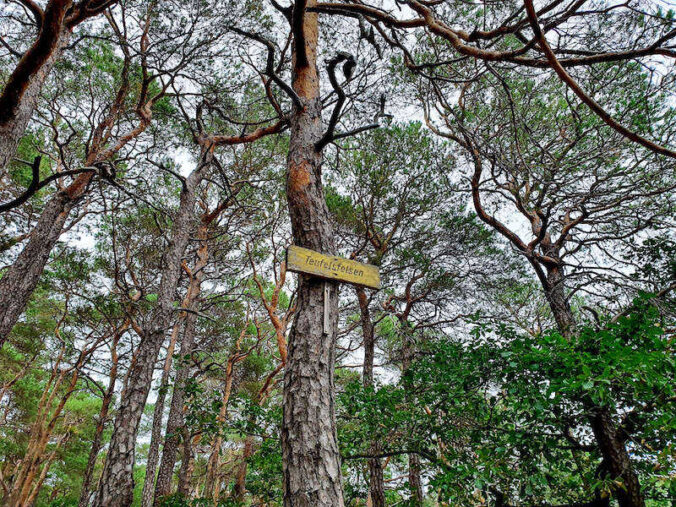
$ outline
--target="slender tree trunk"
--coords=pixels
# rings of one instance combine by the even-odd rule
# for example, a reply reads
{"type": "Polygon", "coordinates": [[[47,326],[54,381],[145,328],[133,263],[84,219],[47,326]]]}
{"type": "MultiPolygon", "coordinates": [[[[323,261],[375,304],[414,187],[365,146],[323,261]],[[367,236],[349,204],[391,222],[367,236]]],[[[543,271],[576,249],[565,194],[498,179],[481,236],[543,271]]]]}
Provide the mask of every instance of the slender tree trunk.
{"type": "Polygon", "coordinates": [[[236,502],[244,502],[244,497],[246,493],[246,480],[248,460],[253,453],[253,437],[248,435],[245,439],[241,462],[239,463],[233,495],[236,502]]]}
{"type": "MultiPolygon", "coordinates": [[[[360,308],[360,314],[364,345],[363,380],[363,384],[365,388],[374,388],[374,365],[375,341],[374,328],[371,317],[366,293],[363,288],[357,288],[356,291],[360,308]]],[[[383,470],[380,458],[371,458],[368,460],[369,476],[369,496],[371,507],[385,507],[383,470]]],[[[369,453],[375,455],[380,454],[381,448],[379,441],[375,440],[371,442],[369,453]]]]}
{"type": "MultiPolygon", "coordinates": [[[[217,482],[219,476],[220,454],[223,439],[220,430],[214,441],[207,465],[204,494],[204,497],[212,499],[216,504],[220,490],[220,486],[217,482]]],[[[222,398],[222,404],[219,412],[218,421],[221,425],[226,421],[227,413],[233,382],[234,356],[238,353],[242,334],[236,346],[236,350],[229,359],[226,368],[226,374],[224,392],[222,398]]]]}
{"type": "Polygon", "coordinates": [[[74,0],[50,0],[45,8],[38,37],[31,47],[24,53],[8,80],[0,96],[0,171],[4,170],[15,154],[18,144],[26,129],[37,103],[41,89],[54,64],[59,58],[70,37],[71,31],[64,26],[65,16],[74,0]]]}
{"type": "MultiPolygon", "coordinates": [[[[411,504],[417,507],[422,506],[424,498],[422,483],[420,475],[421,470],[420,459],[417,454],[408,454],[409,465],[408,476],[409,488],[411,495],[410,500],[411,504]]],[[[412,328],[406,318],[400,318],[400,322],[403,335],[402,354],[402,375],[405,376],[412,364],[415,356],[415,345],[412,328]]],[[[412,387],[410,381],[404,380],[404,385],[406,389],[406,395],[410,400],[410,390],[412,387]]]]}
{"type": "MultiPolygon", "coordinates": [[[[297,313],[290,334],[287,362],[284,377],[282,439],[284,486],[284,506],[289,507],[343,507],[342,481],[334,411],[334,376],[335,346],[338,318],[338,292],[336,284],[300,274],[299,280],[297,313]],[[324,304],[328,305],[328,332],[324,334],[324,304]],[[324,301],[324,284],[328,284],[328,300],[324,301]]],[[[296,108],[290,119],[291,132],[287,168],[287,198],[295,244],[328,254],[335,252],[331,222],[323,192],[321,177],[322,155],[314,148],[322,135],[320,91],[316,60],[318,33],[318,19],[316,13],[305,12],[305,1],[296,1],[292,15],[294,26],[293,71],[293,89],[300,99],[301,109],[296,108]]],[[[307,8],[316,5],[316,0],[307,0],[307,8]]]]}
{"type": "Polygon", "coordinates": [[[135,458],[135,447],[139,426],[151,384],[156,360],[165,337],[165,333],[168,323],[173,322],[175,315],[173,304],[176,299],[176,291],[180,277],[181,263],[189,238],[196,199],[195,191],[210,160],[207,152],[203,152],[200,164],[188,177],[181,193],[180,205],[173,224],[172,238],[163,258],[163,268],[157,302],[150,320],[150,324],[137,349],[134,361],[127,376],[127,380],[115,422],[108,453],[99,488],[94,504],[101,507],[127,506],[132,504],[134,487],[133,470],[135,458]]]}
{"type": "MultiPolygon", "coordinates": [[[[165,496],[171,494],[171,486],[174,468],[177,459],[178,449],[182,439],[182,430],[185,424],[184,411],[184,386],[190,372],[190,365],[180,365],[177,370],[168,420],[164,445],[155,490],[155,506],[165,496]]],[[[184,357],[192,352],[194,343],[196,316],[193,312],[187,315],[184,333],[181,342],[180,355],[184,357]]]]}
{"type": "MultiPolygon", "coordinates": [[[[620,507],[645,507],[645,502],[642,493],[638,477],[635,472],[625,445],[618,433],[617,429],[609,409],[605,407],[598,407],[590,400],[583,400],[587,411],[590,424],[606,468],[613,479],[622,481],[622,486],[613,488],[613,494],[620,507]]],[[[571,337],[576,327],[576,322],[565,293],[564,273],[557,267],[548,269],[547,276],[547,285],[545,293],[560,332],[567,337],[571,337]]]]}
{"type": "Polygon", "coordinates": [[[94,436],[82,485],[79,503],[79,507],[86,507],[89,503],[90,488],[94,470],[98,455],[102,445],[103,435],[110,406],[114,395],[118,369],[118,362],[117,345],[120,339],[130,324],[129,318],[115,334],[111,346],[111,352],[112,364],[109,376],[109,383],[103,398],[94,436]]]}
{"type": "Polygon", "coordinates": [[[150,507],[153,502],[156,470],[159,459],[159,448],[162,435],[163,423],[163,416],[167,391],[169,386],[169,380],[173,355],[175,346],[181,327],[182,321],[175,323],[173,328],[165,362],[157,398],[154,409],[150,444],[146,466],[144,485],[142,493],[142,507],[150,507]]]}

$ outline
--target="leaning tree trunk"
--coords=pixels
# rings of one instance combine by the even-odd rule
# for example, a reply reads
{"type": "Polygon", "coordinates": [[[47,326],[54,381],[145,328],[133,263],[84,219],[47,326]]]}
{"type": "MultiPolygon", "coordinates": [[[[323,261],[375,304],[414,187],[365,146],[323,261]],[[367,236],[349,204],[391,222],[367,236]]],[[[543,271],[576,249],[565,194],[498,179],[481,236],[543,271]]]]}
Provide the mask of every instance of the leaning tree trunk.
{"type": "MultiPolygon", "coordinates": [[[[338,319],[338,292],[336,283],[322,281],[314,277],[299,275],[297,314],[289,336],[288,359],[284,375],[282,441],[284,488],[284,506],[289,507],[342,507],[344,503],[342,491],[340,460],[336,431],[334,407],[334,375],[335,347],[338,319]],[[328,305],[329,319],[327,333],[323,332],[324,303],[328,305]],[[328,284],[328,301],[324,301],[324,284],[328,284]]],[[[318,14],[305,11],[305,2],[297,1],[292,16],[294,28],[293,67],[293,89],[300,99],[301,108],[296,107],[290,119],[291,128],[287,164],[287,198],[295,244],[328,254],[334,253],[335,247],[330,218],[323,192],[321,177],[321,151],[316,150],[315,145],[322,137],[321,104],[316,55],[318,35],[318,14]]],[[[307,0],[307,7],[316,6],[316,0],[307,0]]]]}
{"type": "MultiPolygon", "coordinates": [[[[374,389],[374,365],[375,343],[374,325],[371,318],[368,301],[365,290],[361,287],[356,289],[360,310],[360,314],[364,345],[363,380],[363,386],[368,389],[374,389]]],[[[369,477],[369,489],[370,505],[373,507],[385,507],[383,470],[380,458],[375,457],[368,459],[369,477]]],[[[374,455],[378,455],[381,451],[381,447],[378,439],[371,442],[369,454],[374,455]]]]}
{"type": "Polygon", "coordinates": [[[134,486],[133,469],[135,457],[135,447],[139,426],[151,384],[156,361],[164,339],[167,326],[174,320],[174,310],[173,306],[180,277],[181,262],[189,240],[190,222],[193,217],[196,198],[195,192],[208,165],[208,151],[203,154],[200,164],[188,177],[181,192],[180,205],[173,224],[171,241],[163,257],[163,266],[157,302],[147,328],[135,354],[135,359],[127,376],[127,380],[120,403],[99,488],[94,504],[101,507],[127,506],[132,504],[134,486]]]}
{"type": "Polygon", "coordinates": [[[15,261],[0,280],[0,348],[23,312],[33,292],[46,265],[52,250],[63,231],[64,226],[73,208],[86,193],[94,173],[85,173],[80,175],[66,188],[57,192],[47,203],[34,229],[31,233],[28,242],[15,261]]]}
{"type": "MultiPolygon", "coordinates": [[[[635,472],[625,445],[617,430],[610,411],[607,407],[597,406],[590,398],[583,401],[592,430],[606,468],[613,479],[622,481],[622,485],[613,489],[613,494],[620,507],[645,507],[645,502],[641,490],[639,479],[635,472]]],[[[547,273],[547,285],[545,289],[546,297],[558,326],[560,332],[567,337],[571,337],[576,326],[575,317],[569,304],[565,292],[565,283],[563,269],[557,266],[549,269],[547,273]]]]}
{"type": "Polygon", "coordinates": [[[15,154],[19,142],[25,131],[37,104],[41,89],[54,64],[59,58],[70,37],[71,31],[64,26],[65,16],[74,0],[51,0],[47,5],[42,17],[40,30],[36,41],[22,56],[7,82],[0,97],[0,171],[4,170],[15,154]]]}

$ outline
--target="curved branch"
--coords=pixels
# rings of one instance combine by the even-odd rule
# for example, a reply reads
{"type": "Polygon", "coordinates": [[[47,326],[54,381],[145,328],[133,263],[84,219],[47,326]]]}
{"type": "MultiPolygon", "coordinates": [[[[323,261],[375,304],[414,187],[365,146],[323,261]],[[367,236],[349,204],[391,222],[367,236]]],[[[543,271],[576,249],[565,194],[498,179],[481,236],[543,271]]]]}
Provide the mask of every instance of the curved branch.
{"type": "Polygon", "coordinates": [[[41,160],[41,156],[37,156],[31,165],[32,171],[32,180],[25,192],[15,199],[9,202],[0,205],[0,213],[8,211],[21,205],[40,190],[50,183],[62,177],[71,176],[87,172],[97,172],[96,168],[91,167],[61,172],[53,174],[42,181],[39,181],[39,169],[41,160]]]}
{"type": "Polygon", "coordinates": [[[233,26],[229,27],[233,32],[261,43],[265,45],[268,52],[266,64],[265,74],[277,84],[291,99],[294,105],[298,110],[302,109],[302,105],[300,99],[290,86],[281,79],[274,71],[274,58],[275,46],[271,41],[260,35],[255,33],[245,31],[233,26]]]}
{"type": "Polygon", "coordinates": [[[607,112],[592,98],[586,94],[575,80],[564,68],[558,60],[548,43],[540,26],[538,18],[532,0],[524,0],[524,2],[531,25],[540,47],[545,54],[550,65],[562,81],[596,114],[609,126],[630,140],[639,144],[656,153],[667,156],[672,158],[676,158],[676,152],[666,147],[657,144],[626,128],[617,121],[607,112]]]}

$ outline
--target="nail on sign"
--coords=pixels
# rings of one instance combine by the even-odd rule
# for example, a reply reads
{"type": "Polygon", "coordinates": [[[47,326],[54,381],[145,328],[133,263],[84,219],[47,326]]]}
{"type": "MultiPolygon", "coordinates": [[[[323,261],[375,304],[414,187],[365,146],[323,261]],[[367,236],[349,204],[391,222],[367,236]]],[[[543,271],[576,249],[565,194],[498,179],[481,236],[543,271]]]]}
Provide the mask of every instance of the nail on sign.
{"type": "Polygon", "coordinates": [[[376,289],[381,289],[379,272],[376,266],[338,257],[325,255],[315,251],[296,246],[291,246],[287,249],[286,256],[287,270],[312,275],[319,277],[376,289]]]}

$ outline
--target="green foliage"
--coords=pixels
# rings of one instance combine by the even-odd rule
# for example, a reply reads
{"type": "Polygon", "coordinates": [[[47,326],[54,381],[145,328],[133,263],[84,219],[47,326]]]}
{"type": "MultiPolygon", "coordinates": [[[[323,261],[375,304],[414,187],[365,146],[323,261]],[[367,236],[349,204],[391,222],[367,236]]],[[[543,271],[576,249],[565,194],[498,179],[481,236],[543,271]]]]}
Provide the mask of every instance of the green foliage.
{"type": "Polygon", "coordinates": [[[399,385],[386,385],[376,390],[364,389],[358,381],[350,384],[340,398],[341,411],[350,417],[340,427],[341,450],[347,456],[365,453],[372,438],[382,443],[386,452],[418,451],[433,469],[430,484],[443,501],[463,505],[477,494],[492,495],[497,490],[518,503],[559,503],[592,498],[596,491],[608,492],[614,479],[598,473],[599,454],[589,436],[590,407],[607,407],[620,423],[632,426],[631,451],[649,497],[665,503],[670,485],[669,474],[674,472],[673,447],[676,428],[673,406],[676,366],[673,344],[650,297],[644,296],[636,300],[630,313],[599,328],[582,327],[570,341],[554,331],[535,336],[516,333],[506,326],[493,327],[482,325],[474,328],[472,340],[465,344],[442,340],[427,344],[423,354],[399,385]]]}

